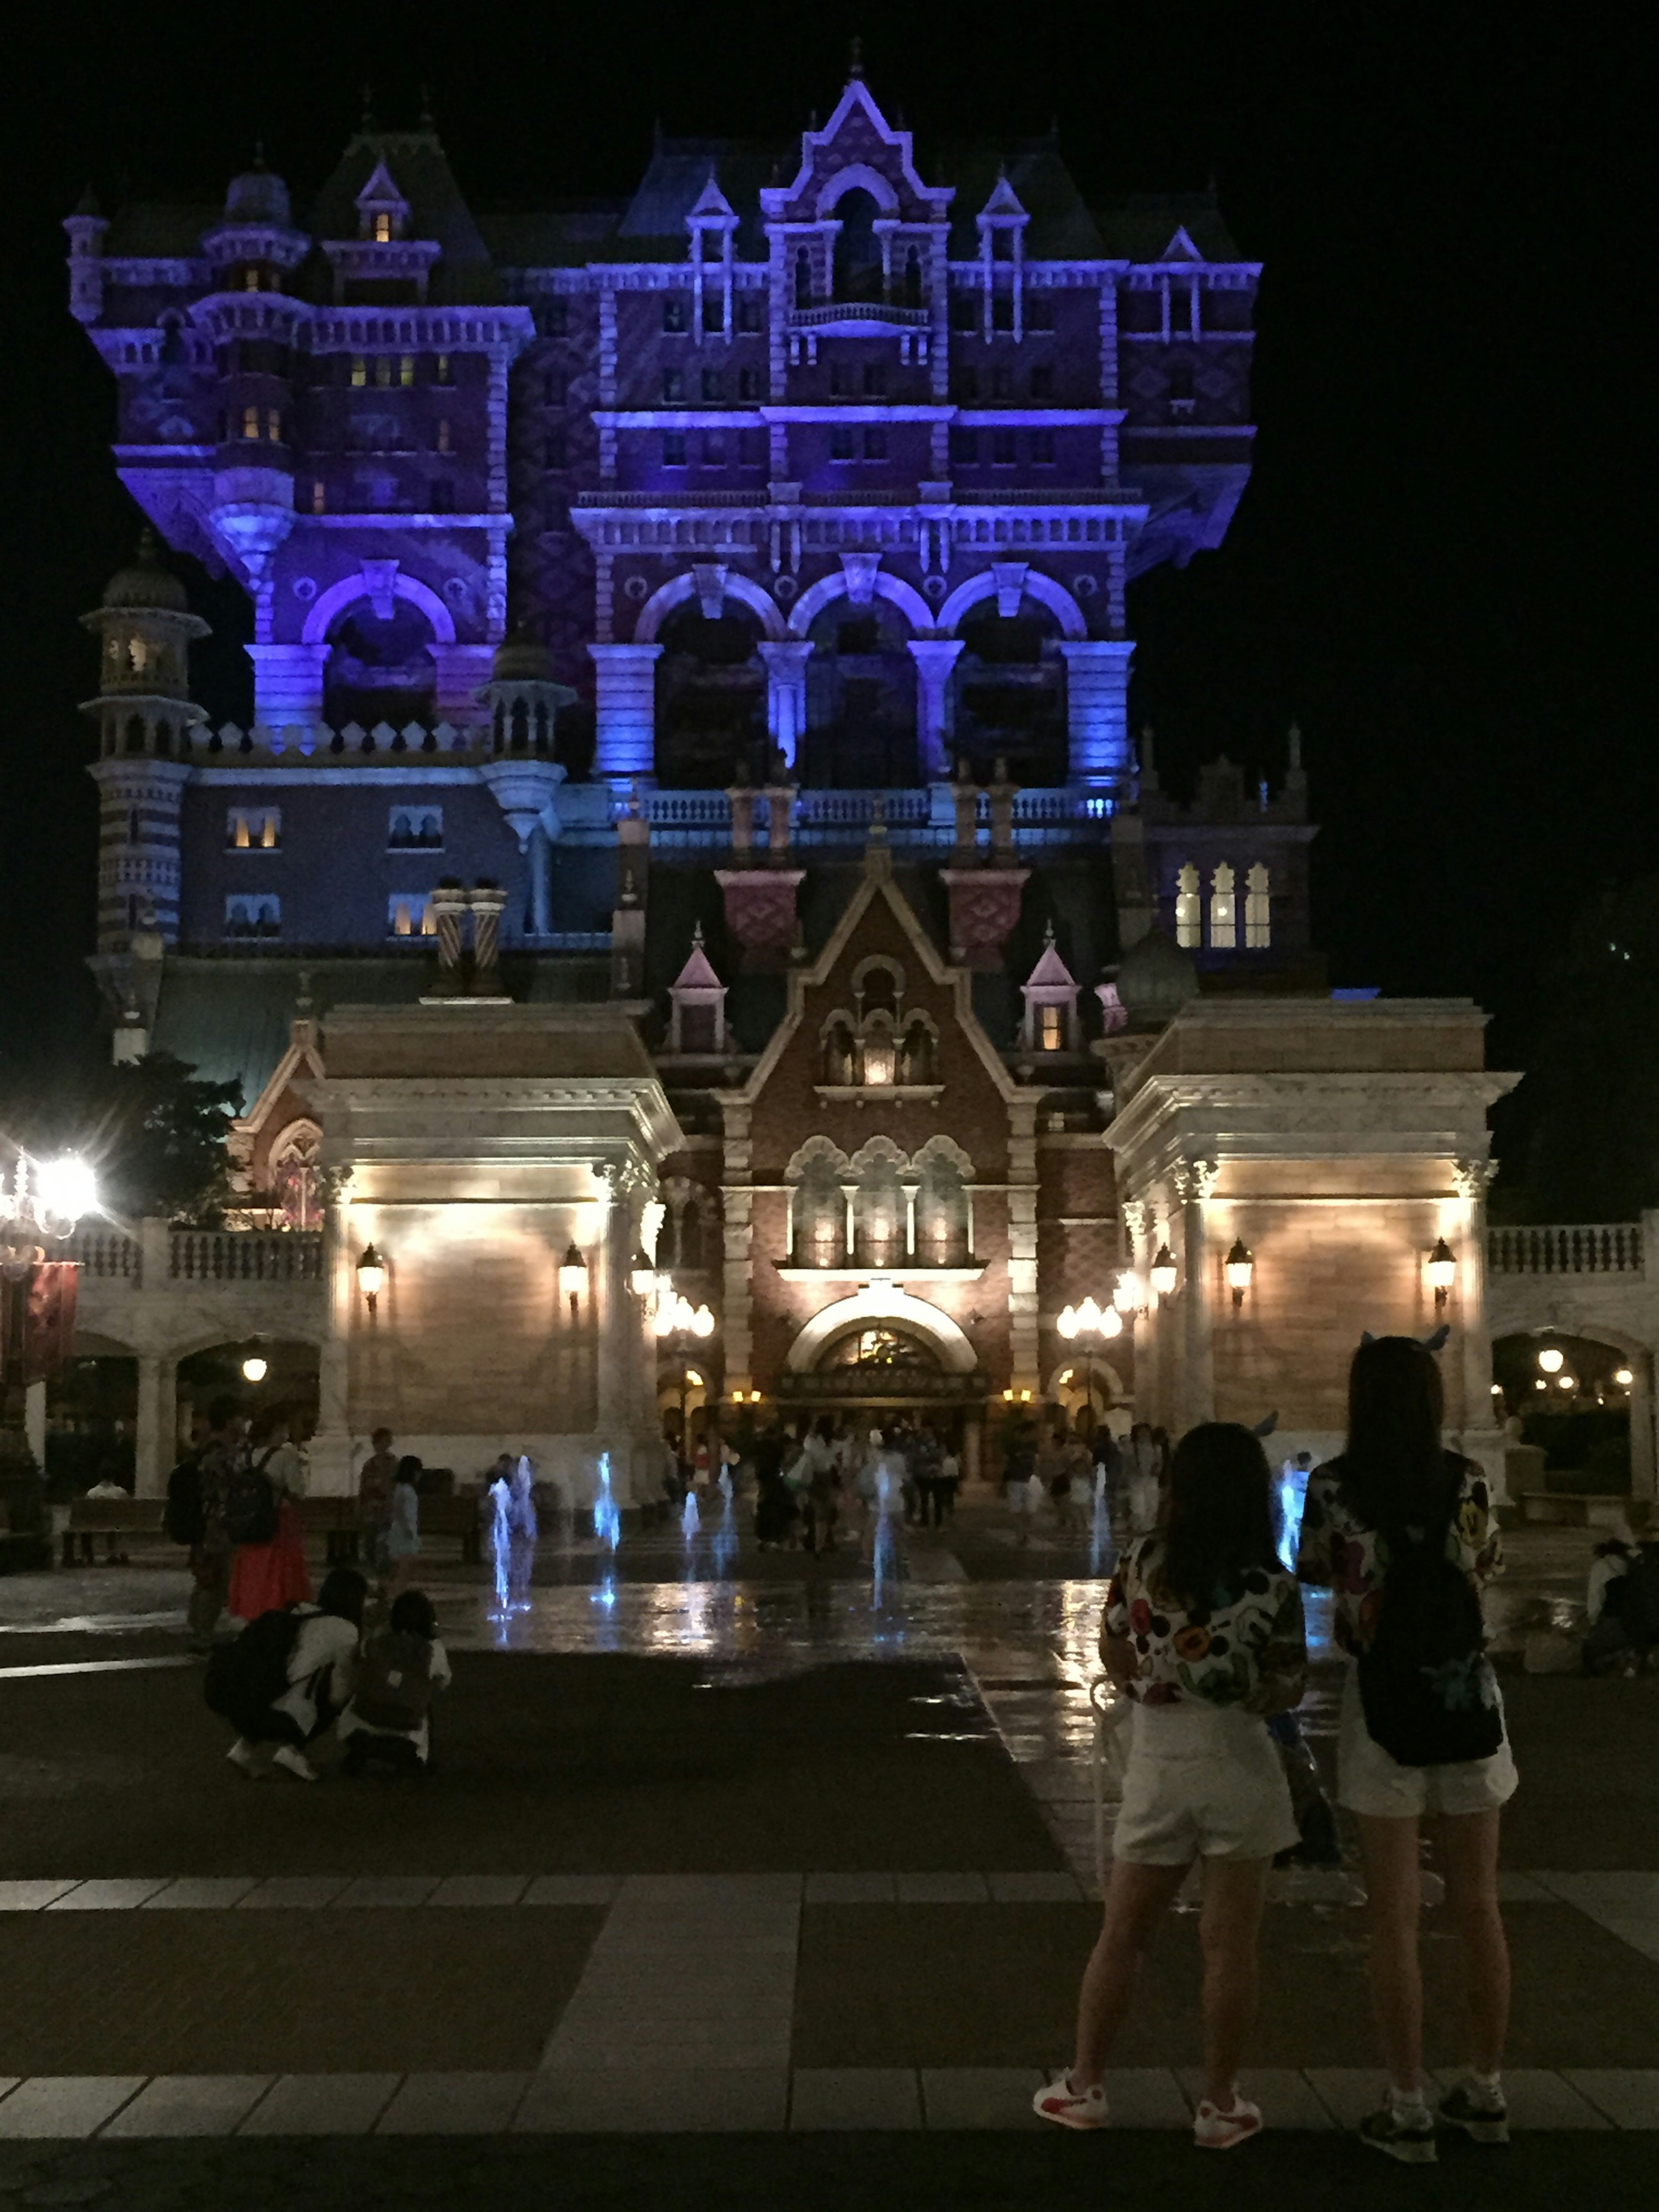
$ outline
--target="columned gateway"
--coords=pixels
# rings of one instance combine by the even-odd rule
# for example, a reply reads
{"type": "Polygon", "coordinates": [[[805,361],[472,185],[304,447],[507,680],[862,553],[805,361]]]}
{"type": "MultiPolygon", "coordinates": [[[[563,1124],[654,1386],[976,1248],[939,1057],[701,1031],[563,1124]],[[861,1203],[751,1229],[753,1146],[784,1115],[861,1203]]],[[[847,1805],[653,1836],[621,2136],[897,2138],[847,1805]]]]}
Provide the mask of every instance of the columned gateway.
{"type": "Polygon", "coordinates": [[[599,1453],[607,1451],[622,1503],[655,1431],[654,1354],[629,1275],[659,1163],[680,1136],[625,1005],[557,1008],[459,1000],[438,1007],[338,1007],[328,1024],[326,1076],[307,1087],[325,1134],[322,1170],[339,1181],[328,1227],[329,1317],[323,1347],[321,1426],[312,1451],[320,1488],[343,1487],[354,1458],[375,1425],[391,1425],[404,1449],[467,1477],[503,1449],[526,1450],[578,1502],[592,1496],[599,1453]],[[371,1305],[357,1279],[361,1255],[372,1245],[386,1273],[371,1305]]]}

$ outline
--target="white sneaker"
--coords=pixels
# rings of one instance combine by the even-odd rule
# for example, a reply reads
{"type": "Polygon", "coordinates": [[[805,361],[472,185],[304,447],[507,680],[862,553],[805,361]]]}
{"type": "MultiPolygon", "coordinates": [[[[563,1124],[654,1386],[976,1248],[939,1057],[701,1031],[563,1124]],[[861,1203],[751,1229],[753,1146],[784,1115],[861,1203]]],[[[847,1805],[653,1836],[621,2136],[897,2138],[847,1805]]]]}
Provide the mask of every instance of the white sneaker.
{"type": "Polygon", "coordinates": [[[303,1753],[290,1745],[281,1745],[272,1754],[274,1765],[278,1765],[301,1781],[314,1783],[319,1779],[318,1772],[303,1753]]]}
{"type": "Polygon", "coordinates": [[[1224,2109],[1206,2099],[1198,2105],[1194,2128],[1194,2142],[1198,2147],[1227,2150],[1260,2133],[1264,2124],[1261,2109],[1243,2097],[1235,2087],[1230,2106],[1224,2109]]]}
{"type": "Polygon", "coordinates": [[[252,1779],[258,1779],[266,1769],[258,1747],[245,1738],[239,1738],[229,1749],[227,1757],[246,1778],[252,1779]]]}
{"type": "Polygon", "coordinates": [[[1107,2127],[1109,2117],[1105,2090],[1100,2083],[1081,2093],[1073,2087],[1069,2069],[1061,2069],[1033,2095],[1033,2109],[1041,2117],[1062,2126],[1079,2130],[1093,2130],[1107,2127]]]}

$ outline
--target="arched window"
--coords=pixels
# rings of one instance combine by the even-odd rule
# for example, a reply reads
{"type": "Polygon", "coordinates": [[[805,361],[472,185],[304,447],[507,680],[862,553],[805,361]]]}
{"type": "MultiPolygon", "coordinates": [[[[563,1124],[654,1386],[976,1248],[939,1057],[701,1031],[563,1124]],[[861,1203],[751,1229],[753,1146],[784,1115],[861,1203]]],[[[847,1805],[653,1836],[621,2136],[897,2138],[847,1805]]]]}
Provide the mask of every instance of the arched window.
{"type": "Polygon", "coordinates": [[[318,1186],[318,1168],[320,1133],[315,1124],[301,1121],[283,1132],[273,1145],[270,1158],[269,1182],[281,1210],[283,1227],[298,1231],[315,1230],[321,1224],[318,1186]]]}
{"type": "Polygon", "coordinates": [[[870,1157],[861,1158],[860,1182],[855,1203],[856,1260],[878,1270],[901,1264],[908,1255],[909,1206],[900,1170],[900,1157],[896,1147],[884,1147],[878,1152],[869,1147],[870,1157]]]}
{"type": "Polygon", "coordinates": [[[154,735],[154,750],[158,756],[166,757],[170,755],[172,747],[172,732],[170,724],[163,719],[156,724],[154,735]]]}
{"type": "Polygon", "coordinates": [[[809,250],[804,246],[797,249],[795,262],[794,293],[796,308],[802,309],[811,307],[813,301],[811,261],[809,250]]]}
{"type": "Polygon", "coordinates": [[[527,750],[529,739],[529,710],[527,702],[522,697],[514,702],[511,710],[511,750],[516,752],[527,750]]]}
{"type": "Polygon", "coordinates": [[[919,1018],[910,1023],[904,1032],[899,1055],[898,1080],[902,1085],[925,1085],[933,1081],[933,1037],[927,1024],[919,1018]]]}
{"type": "Polygon", "coordinates": [[[972,1229],[968,1172],[953,1148],[930,1142],[918,1157],[915,1164],[920,1177],[916,1202],[915,1258],[926,1266],[959,1267],[970,1263],[972,1229]]]}
{"type": "Polygon", "coordinates": [[[1182,864],[1177,874],[1175,905],[1176,939],[1182,947],[1194,948],[1201,944],[1201,914],[1198,873],[1194,864],[1182,864]]]}
{"type": "Polygon", "coordinates": [[[1229,864],[1224,862],[1218,864],[1212,877],[1210,905],[1210,943],[1212,949],[1231,951],[1237,948],[1237,920],[1234,871],[1229,864]]]}
{"type": "Polygon", "coordinates": [[[898,1050],[892,1017],[884,1010],[867,1017],[862,1025],[862,1082],[867,1086],[890,1086],[898,1080],[898,1050]]]}
{"type": "Polygon", "coordinates": [[[1247,872],[1244,918],[1246,950],[1266,950],[1271,946],[1271,903],[1269,872],[1264,864],[1255,863],[1247,872]]]}
{"type": "Polygon", "coordinates": [[[791,1200],[789,1250],[793,1265],[829,1267],[843,1264],[847,1257],[847,1208],[843,1182],[850,1175],[843,1157],[825,1140],[817,1139],[806,1157],[791,1164],[788,1178],[795,1183],[791,1200]]]}
{"type": "Polygon", "coordinates": [[[144,750],[145,732],[143,718],[136,715],[129,718],[126,723],[125,735],[125,750],[130,754],[140,754],[144,750]]]}
{"type": "Polygon", "coordinates": [[[879,299],[882,282],[881,246],[873,227],[879,209],[872,195],[858,186],[842,194],[835,209],[839,223],[834,250],[834,297],[842,301],[879,299]]]}
{"type": "Polygon", "coordinates": [[[913,246],[907,252],[904,269],[903,304],[909,308],[918,308],[922,305],[921,263],[919,250],[913,246]]]}
{"type": "Polygon", "coordinates": [[[833,1022],[824,1035],[823,1079],[828,1085],[849,1086],[856,1080],[854,1036],[851,1024],[843,1019],[833,1022]]]}

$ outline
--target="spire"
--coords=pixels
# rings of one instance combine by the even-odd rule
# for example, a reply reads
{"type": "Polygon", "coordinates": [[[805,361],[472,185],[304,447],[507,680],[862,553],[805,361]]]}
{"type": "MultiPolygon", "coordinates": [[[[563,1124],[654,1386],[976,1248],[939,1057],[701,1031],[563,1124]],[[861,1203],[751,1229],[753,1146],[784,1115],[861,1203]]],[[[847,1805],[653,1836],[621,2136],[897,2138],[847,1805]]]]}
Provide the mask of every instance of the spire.
{"type": "Polygon", "coordinates": [[[850,81],[862,81],[864,76],[863,56],[863,42],[860,36],[854,35],[850,42],[850,57],[848,76],[850,81]]]}

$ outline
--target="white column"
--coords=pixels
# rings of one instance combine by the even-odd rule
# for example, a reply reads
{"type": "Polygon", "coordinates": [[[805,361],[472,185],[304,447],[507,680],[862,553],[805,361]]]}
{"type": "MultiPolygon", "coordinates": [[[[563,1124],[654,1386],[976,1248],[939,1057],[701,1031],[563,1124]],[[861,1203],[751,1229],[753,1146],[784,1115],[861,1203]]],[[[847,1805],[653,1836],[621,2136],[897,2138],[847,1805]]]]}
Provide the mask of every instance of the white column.
{"type": "Polygon", "coordinates": [[[768,675],[767,715],[769,731],[787,768],[795,768],[806,728],[806,661],[813,648],[811,641],[767,641],[757,647],[768,675]]]}
{"type": "Polygon", "coordinates": [[[140,1355],[137,1363],[137,1397],[135,1431],[135,1496],[155,1497],[161,1495],[173,1463],[175,1425],[176,1363],[152,1355],[140,1355]]]}
{"type": "Polygon", "coordinates": [[[917,738],[920,772],[927,781],[941,781],[950,774],[949,746],[950,720],[947,710],[948,686],[951,671],[963,649],[963,641],[953,640],[909,640],[908,648],[916,665],[917,695],[917,738]]]}
{"type": "Polygon", "coordinates": [[[597,670],[595,774],[623,783],[633,777],[649,777],[654,773],[654,665],[663,648],[655,643],[641,645],[591,644],[587,649],[597,670]]]}
{"type": "Polygon", "coordinates": [[[1127,726],[1127,691],[1133,647],[1128,641],[1064,641],[1059,647],[1066,663],[1068,772],[1071,781],[1104,787],[1126,788],[1132,769],[1127,726]]]}
{"type": "MultiPolygon", "coordinates": [[[[319,1348],[318,1426],[308,1449],[308,1487],[313,1495],[346,1495],[352,1490],[352,1442],[349,1415],[349,1343],[354,1301],[361,1295],[356,1278],[356,1250],[353,1248],[349,1212],[346,1204],[337,1200],[327,1206],[324,1226],[324,1278],[326,1304],[325,1332],[319,1348]]],[[[385,1410],[371,1414],[376,1420],[388,1418],[385,1410]]]]}

